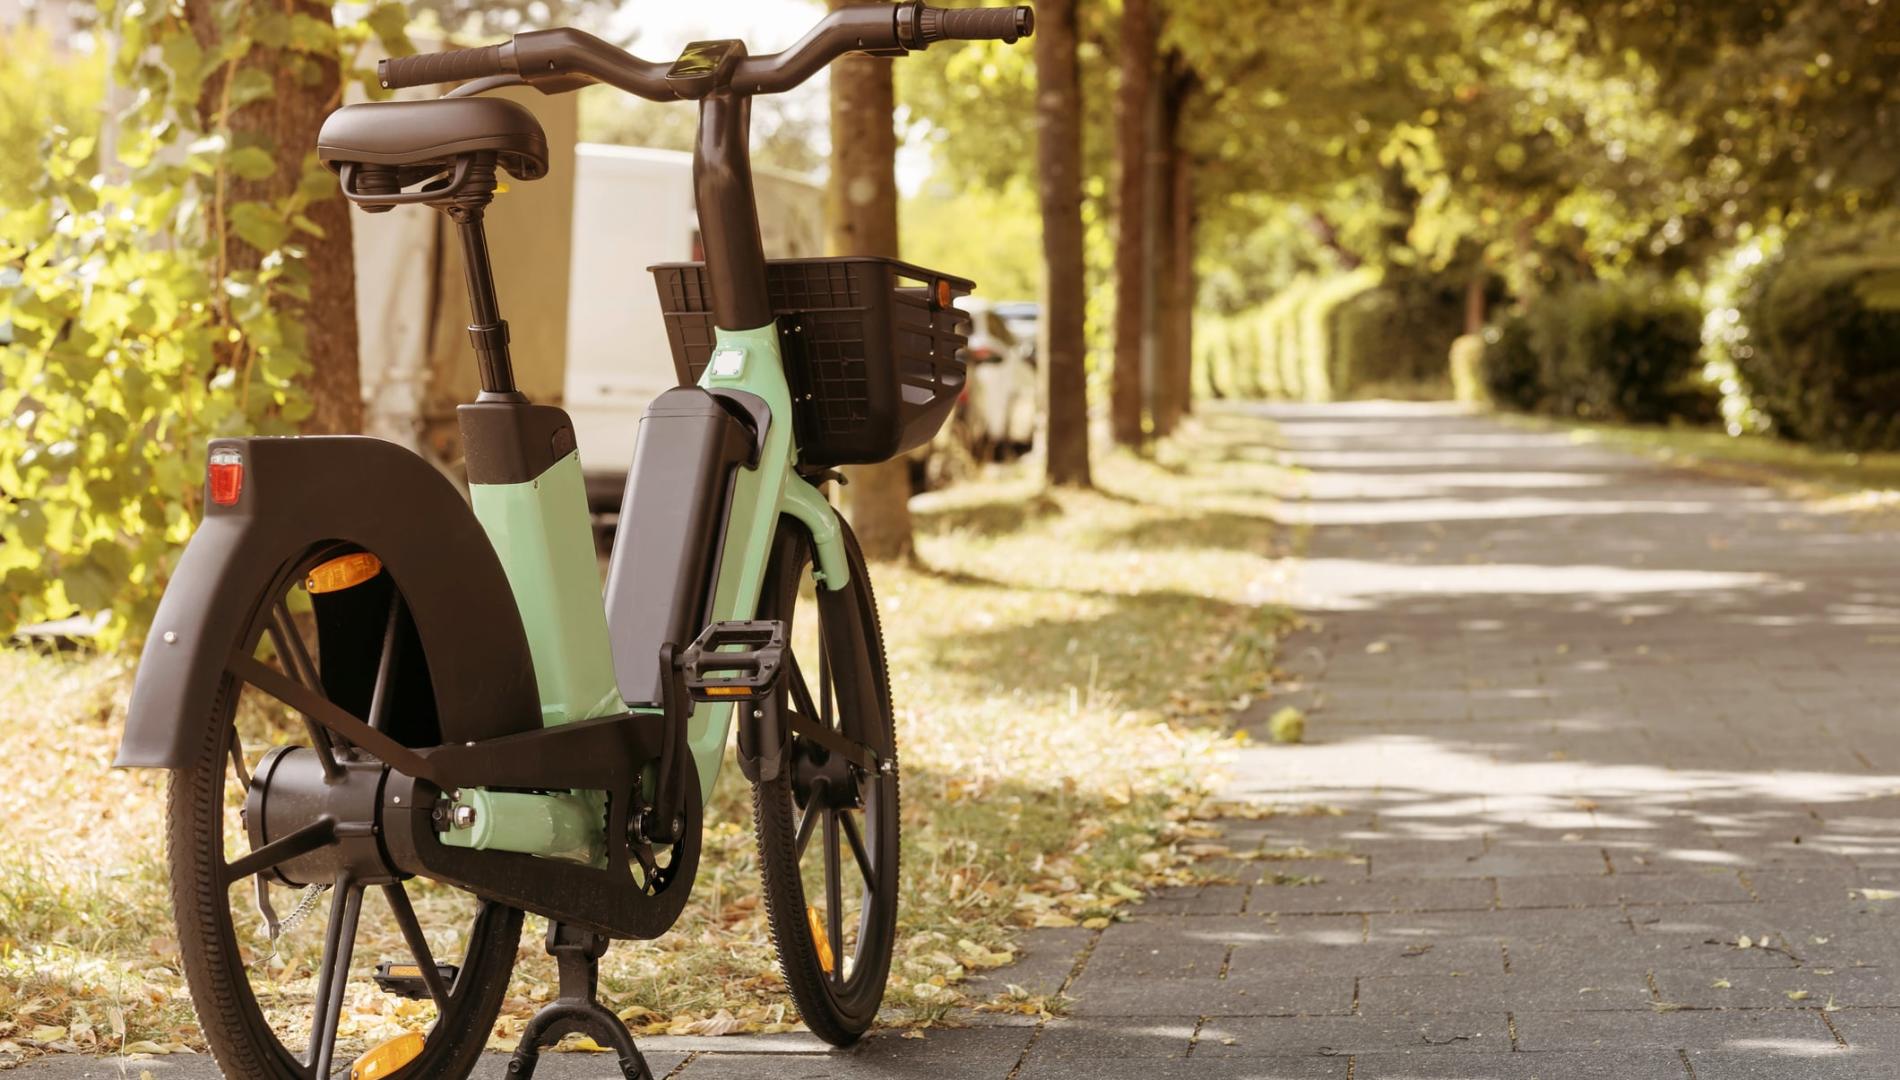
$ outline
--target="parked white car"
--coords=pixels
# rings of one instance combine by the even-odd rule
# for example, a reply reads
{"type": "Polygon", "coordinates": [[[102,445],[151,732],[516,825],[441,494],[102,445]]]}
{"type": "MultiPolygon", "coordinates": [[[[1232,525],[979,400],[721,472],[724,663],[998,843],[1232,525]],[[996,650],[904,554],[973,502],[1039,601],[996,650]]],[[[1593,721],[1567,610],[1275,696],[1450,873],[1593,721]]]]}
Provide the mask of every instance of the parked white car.
{"type": "Polygon", "coordinates": [[[965,352],[967,367],[967,392],[962,411],[963,426],[972,454],[979,460],[997,460],[1025,453],[1033,442],[1036,421],[1038,388],[1033,336],[1025,342],[1011,327],[1001,305],[972,297],[959,303],[970,316],[971,330],[965,352]]]}

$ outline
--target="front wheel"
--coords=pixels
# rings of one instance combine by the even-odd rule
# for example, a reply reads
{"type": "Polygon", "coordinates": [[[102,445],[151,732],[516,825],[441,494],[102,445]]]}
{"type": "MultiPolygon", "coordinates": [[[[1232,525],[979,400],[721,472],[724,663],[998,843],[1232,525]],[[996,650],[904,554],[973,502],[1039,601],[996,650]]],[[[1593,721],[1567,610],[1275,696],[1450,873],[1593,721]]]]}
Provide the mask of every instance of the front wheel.
{"type": "Polygon", "coordinates": [[[847,527],[843,535],[851,581],[838,591],[812,582],[812,545],[801,524],[782,521],[764,583],[758,618],[785,622],[791,654],[777,694],[782,715],[798,714],[874,751],[884,770],[865,770],[795,735],[778,778],[754,786],[754,815],[768,915],[783,974],[807,1027],[826,1042],[841,1046],[855,1042],[872,1024],[885,992],[896,929],[899,849],[898,781],[888,679],[875,602],[862,554],[847,527]]]}

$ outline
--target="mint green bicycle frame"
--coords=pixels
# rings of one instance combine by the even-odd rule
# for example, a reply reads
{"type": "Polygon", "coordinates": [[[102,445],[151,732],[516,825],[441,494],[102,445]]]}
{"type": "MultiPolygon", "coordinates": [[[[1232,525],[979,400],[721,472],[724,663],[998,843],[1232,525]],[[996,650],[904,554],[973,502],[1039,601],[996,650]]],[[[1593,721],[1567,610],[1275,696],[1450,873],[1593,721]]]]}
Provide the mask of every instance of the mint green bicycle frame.
{"type": "MultiPolygon", "coordinates": [[[[527,483],[470,485],[474,512],[495,547],[518,605],[531,650],[545,726],[621,713],[627,709],[615,677],[592,531],[577,450],[527,483]]],[[[749,619],[755,614],[775,533],[782,518],[791,517],[811,534],[816,564],[814,575],[827,589],[842,589],[850,580],[838,515],[820,491],[795,472],[798,456],[793,437],[792,404],[775,325],[750,331],[717,330],[716,346],[700,384],[704,389],[741,391],[765,400],[772,416],[758,465],[738,468],[714,588],[711,621],[749,619]]],[[[443,834],[444,844],[589,860],[598,859],[604,842],[599,792],[543,795],[468,789],[457,793],[456,804],[474,806],[477,827],[443,834]]],[[[701,703],[692,714],[687,736],[703,799],[710,800],[732,723],[732,703],[701,703]]]]}

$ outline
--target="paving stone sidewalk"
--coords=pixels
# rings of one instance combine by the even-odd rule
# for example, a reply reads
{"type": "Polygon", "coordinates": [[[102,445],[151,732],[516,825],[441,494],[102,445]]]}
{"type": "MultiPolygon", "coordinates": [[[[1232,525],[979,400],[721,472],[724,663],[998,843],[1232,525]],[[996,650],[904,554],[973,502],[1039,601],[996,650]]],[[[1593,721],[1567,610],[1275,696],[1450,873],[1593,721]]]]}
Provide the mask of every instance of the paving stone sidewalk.
{"type": "MultiPolygon", "coordinates": [[[[686,1078],[868,1078],[1336,1080],[1851,1080],[1900,1078],[1900,904],[1900,846],[1900,525],[1821,513],[1761,488],[1723,482],[1436,405],[1275,406],[1290,460],[1304,467],[1303,499],[1286,510],[1310,531],[1292,600],[1311,621],[1282,654],[1295,686],[1244,719],[1255,725],[1286,703],[1309,711],[1309,745],[1247,750],[1230,796],[1255,810],[1228,823],[1231,881],[1159,896],[1105,931],[1035,931],[1024,962],[989,977],[1075,998],[1071,1015],[1045,1024],[930,1031],[922,1041],[880,1035],[851,1052],[828,1052],[807,1037],[645,1042],[656,1071],[686,1078]]],[[[562,1054],[541,1069],[548,1080],[608,1080],[614,1070],[599,1058],[562,1054]]],[[[120,1076],[116,1062],[62,1061],[27,1068],[31,1077],[120,1076]]],[[[160,1080],[211,1076],[203,1062],[139,1062],[160,1080]]],[[[499,1058],[477,1075],[503,1077],[499,1058]]]]}

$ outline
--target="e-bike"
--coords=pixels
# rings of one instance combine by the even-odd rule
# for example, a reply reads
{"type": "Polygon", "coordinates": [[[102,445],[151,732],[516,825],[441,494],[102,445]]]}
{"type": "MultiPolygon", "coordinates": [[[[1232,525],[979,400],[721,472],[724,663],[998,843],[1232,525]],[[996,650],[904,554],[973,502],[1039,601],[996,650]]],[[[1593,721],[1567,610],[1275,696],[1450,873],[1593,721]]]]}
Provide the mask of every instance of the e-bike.
{"type": "Polygon", "coordinates": [[[954,304],[971,282],[886,258],[764,259],[748,156],[749,99],[793,88],[847,52],[897,56],[949,38],[1013,41],[1032,32],[1030,8],[939,10],[919,2],[839,8],[784,53],[751,57],[740,40],[694,42],[671,64],[647,62],[575,29],[526,32],[501,45],[383,61],[384,87],[460,83],[444,97],[343,106],[324,123],[318,154],[365,211],[419,203],[445,212],[459,230],[481,394],[458,410],[469,498],[417,454],[369,437],[222,438],[209,447],[203,517],[164,595],[139,670],[118,765],[169,768],[169,863],[182,964],[207,1041],[225,1075],[253,1080],[325,1080],[339,1072],[346,999],[384,994],[428,1024],[357,1057],[354,1075],[416,1079],[467,1076],[488,1039],[510,979],[525,911],[545,917],[560,989],[524,1030],[509,1075],[532,1077],[542,1047],[578,1031],[614,1049],[625,1077],[649,1075],[625,1024],[597,1000],[598,963],[610,940],[656,938],[677,920],[698,871],[702,814],[735,724],[740,768],[751,783],[764,900],[786,982],[809,1029],[835,1045],[854,1041],[873,1023],[890,969],[898,889],[898,761],[880,628],[862,555],[820,488],[840,465],[887,460],[930,439],[962,391],[965,320],[954,304]],[[656,101],[697,101],[696,195],[704,262],[653,267],[680,385],[658,396],[641,419],[603,596],[573,428],[561,408],[529,402],[516,388],[483,225],[503,173],[528,182],[548,173],[548,140],[530,111],[484,91],[523,84],[553,95],[599,82],[656,101]],[[358,972],[356,942],[380,925],[401,956],[358,972]],[[320,940],[298,951],[294,930],[328,902],[320,940]]]}

